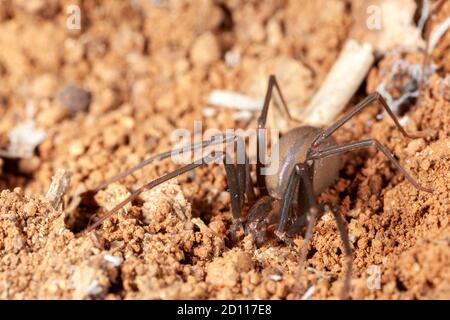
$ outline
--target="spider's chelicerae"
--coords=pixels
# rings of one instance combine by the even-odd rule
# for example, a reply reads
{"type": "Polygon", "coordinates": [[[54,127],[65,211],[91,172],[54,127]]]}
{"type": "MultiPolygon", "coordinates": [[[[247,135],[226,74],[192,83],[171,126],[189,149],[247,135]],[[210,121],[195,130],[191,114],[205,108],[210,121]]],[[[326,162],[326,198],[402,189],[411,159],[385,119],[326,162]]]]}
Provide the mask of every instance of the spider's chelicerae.
{"type": "MultiPolygon", "coordinates": [[[[236,230],[241,228],[248,234],[252,234],[257,244],[261,244],[269,237],[275,237],[288,242],[290,237],[306,228],[305,239],[300,255],[300,271],[303,266],[316,221],[324,212],[331,211],[335,218],[343,244],[346,261],[346,270],[343,291],[344,297],[349,293],[352,262],[352,250],[343,218],[333,205],[324,203],[319,204],[315,199],[322,191],[333,184],[338,177],[342,163],[340,154],[362,148],[373,147],[384,154],[414,187],[422,191],[431,192],[431,190],[420,185],[399,163],[391,152],[377,140],[373,139],[337,144],[331,135],[355,115],[374,102],[380,103],[394,122],[396,126],[405,137],[411,138],[415,137],[405,131],[381,95],[376,92],[368,96],[328,128],[322,129],[310,126],[300,126],[289,131],[278,140],[279,166],[275,173],[267,175],[262,174],[265,167],[260,156],[260,148],[265,144],[267,116],[274,88],[278,92],[285,114],[290,117],[284,98],[275,77],[270,76],[263,108],[258,119],[256,182],[251,181],[250,167],[246,154],[242,163],[235,163],[228,153],[215,151],[207,156],[222,159],[224,164],[231,198],[231,209],[234,220],[230,233],[232,237],[236,234],[236,230]],[[246,213],[242,211],[246,203],[250,208],[246,213]]],[[[85,234],[93,230],[144,191],[152,188],[168,180],[206,164],[206,160],[185,165],[142,186],[87,228],[80,234],[85,234]]],[[[178,150],[190,151],[215,144],[234,143],[237,152],[244,152],[242,138],[234,135],[223,135],[218,138],[187,146],[178,150]]],[[[130,169],[103,183],[89,193],[95,192],[152,162],[170,157],[175,150],[170,150],[147,159],[130,169]]]]}

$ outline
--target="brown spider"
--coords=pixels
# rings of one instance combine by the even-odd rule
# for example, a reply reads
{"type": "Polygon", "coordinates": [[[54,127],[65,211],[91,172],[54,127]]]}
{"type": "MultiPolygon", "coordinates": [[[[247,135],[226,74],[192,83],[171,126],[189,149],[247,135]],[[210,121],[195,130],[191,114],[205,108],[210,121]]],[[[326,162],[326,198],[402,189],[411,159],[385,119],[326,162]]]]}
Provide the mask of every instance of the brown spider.
{"type": "MultiPolygon", "coordinates": [[[[337,145],[331,135],[355,115],[374,102],[380,103],[394,122],[396,126],[405,137],[411,138],[416,137],[407,133],[402,127],[386,101],[378,92],[372,93],[327,129],[322,129],[309,126],[302,126],[292,129],[282,136],[278,143],[280,165],[276,172],[268,175],[262,175],[265,167],[261,158],[265,158],[265,149],[261,154],[261,146],[265,144],[267,115],[274,87],[278,92],[285,115],[291,120],[295,121],[290,115],[279,86],[274,76],[270,76],[264,103],[261,113],[258,119],[257,140],[256,187],[251,179],[250,168],[244,145],[243,138],[235,135],[223,135],[214,137],[210,140],[157,154],[101,184],[93,190],[85,192],[82,197],[89,200],[91,196],[111,183],[117,181],[151,163],[168,158],[174,153],[191,151],[211,146],[233,142],[237,158],[241,155],[241,161],[235,162],[227,152],[214,152],[203,158],[201,162],[194,162],[181,167],[142,186],[78,235],[84,235],[92,231],[130,202],[137,198],[141,192],[153,188],[166,181],[204,165],[214,159],[222,159],[225,168],[231,200],[231,208],[234,222],[230,229],[230,234],[235,242],[238,229],[252,235],[257,245],[261,245],[269,238],[274,236],[286,242],[295,234],[306,228],[303,246],[300,253],[299,273],[302,271],[315,223],[324,212],[331,211],[334,216],[343,244],[346,261],[346,270],[342,295],[346,298],[349,292],[352,268],[352,251],[344,219],[333,205],[324,203],[320,204],[315,200],[319,194],[334,183],[339,174],[342,162],[339,155],[356,149],[373,147],[382,152],[416,189],[427,192],[433,191],[421,186],[398,162],[390,151],[374,138],[337,145]],[[246,203],[250,209],[243,215],[243,208],[246,203]],[[260,191],[256,196],[255,189],[260,191]]],[[[428,50],[430,37],[431,19],[442,7],[446,0],[438,0],[428,15],[425,28],[426,49],[425,47],[419,91],[423,91],[425,69],[430,59],[428,50]]]]}
{"type": "MultiPolygon", "coordinates": [[[[243,152],[245,160],[237,163],[225,152],[214,152],[207,156],[216,159],[223,159],[231,198],[231,209],[234,220],[230,233],[234,238],[238,228],[242,228],[247,234],[252,234],[258,246],[273,235],[284,241],[288,241],[291,236],[299,232],[306,226],[305,240],[300,255],[300,271],[304,263],[315,223],[324,212],[331,210],[335,218],[344,247],[346,262],[346,271],[343,292],[344,297],[349,293],[352,262],[352,252],[344,220],[338,211],[331,204],[318,204],[316,198],[323,190],[333,184],[338,177],[342,162],[339,155],[356,149],[374,147],[383,153],[414,187],[422,191],[431,192],[431,190],[420,185],[398,162],[390,151],[375,139],[369,139],[337,145],[331,135],[356,114],[374,102],[379,102],[391,117],[397,127],[404,136],[412,138],[402,127],[382,96],[376,92],[368,96],[341,118],[325,130],[309,126],[302,126],[292,129],[279,139],[279,166],[276,173],[263,176],[262,171],[265,167],[261,162],[260,147],[265,143],[266,131],[266,121],[273,90],[277,90],[286,115],[292,120],[279,86],[274,76],[270,76],[263,108],[258,120],[257,142],[256,187],[259,191],[259,200],[255,195],[255,187],[250,175],[250,168],[241,137],[225,135],[175,150],[189,151],[213,145],[232,142],[236,148],[236,152],[243,152]],[[247,215],[242,214],[245,201],[250,207],[247,215]]],[[[93,230],[145,190],[151,189],[168,180],[206,164],[206,160],[185,165],[142,186],[136,190],[128,197],[83,231],[81,236],[93,230]]],[[[103,188],[110,183],[118,180],[152,162],[170,157],[174,150],[170,150],[149,158],[130,169],[106,181],[89,193],[91,194],[103,188]]]]}

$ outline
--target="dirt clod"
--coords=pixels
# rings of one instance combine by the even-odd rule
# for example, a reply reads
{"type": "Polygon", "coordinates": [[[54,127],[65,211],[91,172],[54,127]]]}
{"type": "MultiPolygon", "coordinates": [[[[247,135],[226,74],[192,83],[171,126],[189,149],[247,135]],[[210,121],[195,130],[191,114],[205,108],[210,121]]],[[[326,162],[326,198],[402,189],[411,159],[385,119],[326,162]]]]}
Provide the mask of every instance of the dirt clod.
{"type": "Polygon", "coordinates": [[[252,260],[251,256],[247,253],[241,251],[235,250],[231,250],[231,251],[224,253],[223,257],[216,258],[216,259],[208,265],[207,272],[206,281],[214,285],[223,286],[228,286],[233,287],[238,283],[239,279],[240,273],[249,271],[252,266],[252,260]]]}
{"type": "Polygon", "coordinates": [[[190,56],[192,61],[196,66],[200,67],[204,67],[209,65],[219,59],[221,54],[219,44],[216,38],[212,33],[209,32],[199,36],[195,41],[190,51],[190,56]]]}

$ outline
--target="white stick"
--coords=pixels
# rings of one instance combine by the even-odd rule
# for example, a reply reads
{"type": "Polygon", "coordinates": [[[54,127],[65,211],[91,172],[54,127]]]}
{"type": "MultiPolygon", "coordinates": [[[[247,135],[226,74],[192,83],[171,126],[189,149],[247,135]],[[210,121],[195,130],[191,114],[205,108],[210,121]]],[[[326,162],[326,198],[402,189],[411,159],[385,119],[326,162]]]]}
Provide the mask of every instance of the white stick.
{"type": "Polygon", "coordinates": [[[311,298],[315,291],[315,286],[310,286],[312,287],[309,287],[302,297],[301,300],[310,300],[310,298],[311,298]]]}
{"type": "Polygon", "coordinates": [[[325,126],[330,124],[345,107],[357,90],[365,78],[368,71],[374,62],[373,47],[369,43],[359,44],[356,40],[348,39],[336,62],[328,74],[322,85],[312,99],[304,112],[302,119],[305,123],[315,126],[325,126]]]}
{"type": "Polygon", "coordinates": [[[264,98],[258,98],[252,97],[235,92],[231,91],[223,90],[213,90],[208,97],[208,103],[212,105],[230,108],[235,109],[251,111],[257,111],[261,110],[264,102],[264,98]]]}
{"type": "Polygon", "coordinates": [[[450,17],[449,17],[433,29],[433,30],[430,36],[430,43],[428,53],[432,53],[434,49],[442,37],[448,30],[450,27],[450,17]]]}

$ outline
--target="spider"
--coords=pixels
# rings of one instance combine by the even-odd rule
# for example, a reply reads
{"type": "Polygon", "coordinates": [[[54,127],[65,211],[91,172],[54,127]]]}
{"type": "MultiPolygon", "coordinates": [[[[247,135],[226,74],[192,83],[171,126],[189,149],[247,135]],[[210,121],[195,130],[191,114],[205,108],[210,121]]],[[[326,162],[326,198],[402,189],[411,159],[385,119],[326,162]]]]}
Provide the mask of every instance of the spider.
{"type": "MultiPolygon", "coordinates": [[[[237,147],[242,146],[243,138],[235,135],[223,135],[178,149],[167,151],[153,156],[103,183],[94,189],[85,193],[91,195],[110,184],[155,161],[168,158],[176,151],[189,151],[217,144],[233,143],[237,151],[245,153],[244,161],[237,162],[226,152],[214,152],[206,156],[223,162],[231,198],[231,210],[234,221],[229,233],[234,237],[238,229],[252,235],[257,245],[262,245],[269,237],[276,237],[286,242],[293,236],[306,228],[303,247],[300,252],[299,271],[305,261],[314,226],[319,217],[326,212],[331,211],[335,219],[343,245],[346,262],[346,269],[342,296],[346,297],[350,290],[350,283],[352,268],[352,251],[344,219],[333,205],[326,203],[319,204],[316,199],[319,194],[334,183],[338,177],[342,164],[340,154],[358,149],[373,147],[384,154],[394,167],[418,190],[432,193],[432,190],[422,186],[401,166],[389,149],[374,139],[337,144],[331,135],[355,115],[371,104],[378,102],[392,119],[395,125],[405,137],[412,138],[417,137],[405,131],[382,96],[376,92],[366,97],[327,129],[323,129],[310,126],[299,126],[282,135],[278,142],[279,150],[279,166],[275,173],[263,175],[264,166],[260,153],[261,146],[265,143],[267,115],[274,90],[278,93],[284,113],[291,119],[295,121],[290,115],[283,94],[273,74],[269,79],[263,107],[257,122],[257,145],[256,182],[252,181],[250,173],[251,167],[244,149],[237,147]],[[250,207],[247,214],[242,214],[245,203],[250,207]]],[[[166,181],[204,165],[208,162],[202,161],[185,165],[142,186],[78,235],[83,235],[95,229],[104,221],[116,213],[126,204],[137,198],[141,192],[153,188],[166,181]]]]}

